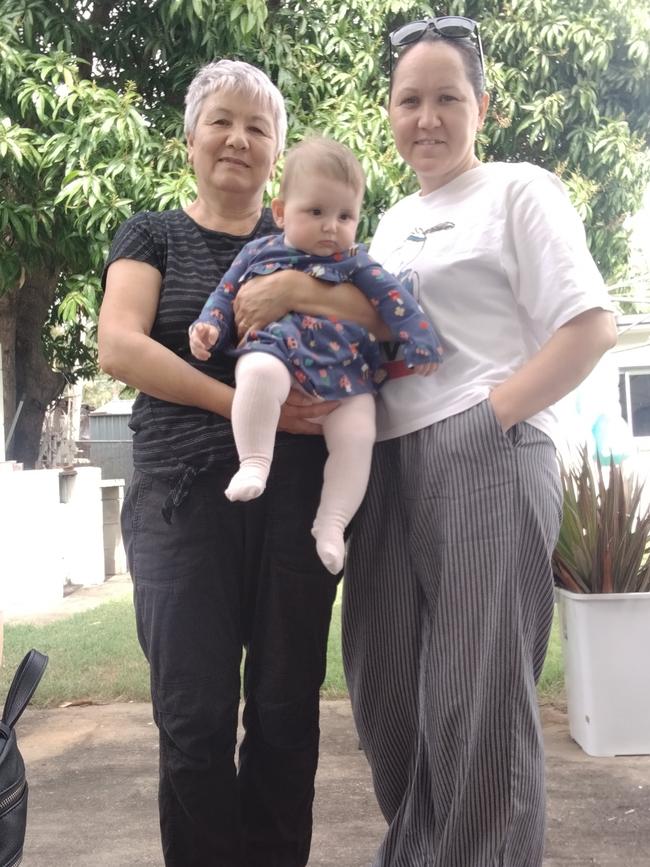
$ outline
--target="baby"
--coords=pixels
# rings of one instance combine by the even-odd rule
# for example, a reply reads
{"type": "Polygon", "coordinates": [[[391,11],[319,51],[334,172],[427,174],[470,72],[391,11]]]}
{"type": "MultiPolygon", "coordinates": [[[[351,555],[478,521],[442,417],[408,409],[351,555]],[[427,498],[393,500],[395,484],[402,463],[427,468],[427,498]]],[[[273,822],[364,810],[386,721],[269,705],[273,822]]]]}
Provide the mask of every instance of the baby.
{"type": "Polygon", "coordinates": [[[360,164],[349,149],[327,138],[310,138],[298,144],[287,153],[279,197],[272,201],[273,217],[285,235],[263,237],[245,246],[189,330],[191,352],[205,361],[216,348],[237,354],[235,394],[232,411],[232,427],[241,465],[225,492],[230,501],[254,499],[264,491],[270,468],[280,410],[293,386],[318,399],[342,399],[339,407],[320,419],[328,450],[321,498],[312,531],[321,560],[334,575],[341,571],[345,555],[344,532],[363,499],[368,482],[375,431],[375,392],[382,375],[377,339],[357,323],[292,313],[258,331],[250,331],[237,347],[232,303],[239,287],[248,279],[280,269],[296,268],[327,283],[353,282],[370,300],[396,340],[404,344],[405,361],[417,374],[428,375],[437,367],[442,351],[437,335],[412,296],[395,277],[385,271],[354,241],[365,187],[365,177],[360,164]]]}

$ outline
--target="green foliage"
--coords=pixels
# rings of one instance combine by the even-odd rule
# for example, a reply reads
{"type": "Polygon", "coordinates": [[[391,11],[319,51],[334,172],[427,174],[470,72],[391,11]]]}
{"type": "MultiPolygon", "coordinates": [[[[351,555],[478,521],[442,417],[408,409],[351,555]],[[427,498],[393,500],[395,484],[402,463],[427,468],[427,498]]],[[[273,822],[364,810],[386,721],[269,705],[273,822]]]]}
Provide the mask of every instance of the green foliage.
{"type": "Polygon", "coordinates": [[[563,467],[561,473],[564,492],[564,514],[559,539],[553,559],[553,566],[557,579],[567,590],[577,593],[621,593],[650,591],[650,560],[648,556],[650,544],[650,508],[641,505],[642,483],[633,475],[627,476],[621,466],[613,463],[605,470],[598,461],[595,472],[586,447],[582,450],[579,466],[563,467]]]}
{"type": "Polygon", "coordinates": [[[538,698],[542,702],[560,706],[565,706],[564,683],[564,664],[562,654],[562,645],[559,618],[556,609],[543,669],[537,687],[538,698]]]}
{"type": "MultiPolygon", "coordinates": [[[[97,280],[110,239],[121,222],[136,210],[183,206],[196,192],[186,161],[182,133],[183,94],[198,65],[225,56],[242,58],[266,69],[285,95],[290,119],[290,143],[312,130],[332,135],[350,145],[360,156],[369,180],[361,238],[370,237],[380,213],[415,186],[413,177],[397,156],[386,121],[385,33],[399,22],[431,12],[428,4],[391,0],[103,0],[0,0],[0,292],[21,284],[27,274],[43,266],[60,275],[57,296],[44,332],[47,350],[69,378],[86,371],[93,354],[92,325],[99,297],[97,280]]],[[[650,104],[649,15],[644,0],[483,0],[449,0],[447,11],[479,18],[486,54],[493,108],[478,144],[485,159],[530,160],[561,175],[587,225],[591,249],[605,277],[611,281],[624,278],[628,252],[624,217],[637,209],[649,174],[650,104]]]]}

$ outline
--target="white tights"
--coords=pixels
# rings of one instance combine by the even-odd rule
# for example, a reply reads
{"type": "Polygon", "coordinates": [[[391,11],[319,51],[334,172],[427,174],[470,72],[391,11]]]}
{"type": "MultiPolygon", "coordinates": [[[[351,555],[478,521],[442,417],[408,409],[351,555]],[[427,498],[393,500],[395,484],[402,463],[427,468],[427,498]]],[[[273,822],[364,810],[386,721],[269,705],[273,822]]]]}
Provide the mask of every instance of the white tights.
{"type": "MultiPolygon", "coordinates": [[[[360,505],[367,486],[375,434],[375,404],[373,395],[363,394],[343,399],[339,407],[329,414],[318,419],[322,426],[329,454],[324,470],[324,480],[320,503],[312,530],[319,556],[326,567],[335,575],[342,569],[345,554],[344,531],[360,505]]],[[[236,388],[232,411],[232,425],[241,467],[233,477],[225,493],[231,501],[254,499],[264,491],[272,459],[276,431],[282,405],[286,400],[292,385],[292,378],[284,364],[270,353],[252,352],[238,358],[236,369],[236,388]]]]}

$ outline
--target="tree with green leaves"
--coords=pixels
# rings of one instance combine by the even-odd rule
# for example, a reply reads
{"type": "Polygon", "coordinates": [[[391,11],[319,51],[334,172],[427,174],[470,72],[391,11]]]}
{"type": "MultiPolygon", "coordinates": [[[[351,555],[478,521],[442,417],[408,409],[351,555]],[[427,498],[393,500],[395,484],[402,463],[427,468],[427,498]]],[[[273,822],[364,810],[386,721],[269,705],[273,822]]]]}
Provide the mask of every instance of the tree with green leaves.
{"type": "MultiPolygon", "coordinates": [[[[397,0],[72,0],[0,0],[0,339],[5,380],[5,418],[9,424],[23,403],[9,457],[34,465],[44,410],[67,382],[95,371],[94,326],[100,297],[99,278],[108,244],[118,225],[134,211],[181,206],[191,200],[195,187],[185,156],[182,126],[183,93],[199,64],[225,56],[246,60],[266,70],[286,96],[292,142],[312,130],[335,136],[359,154],[369,179],[361,237],[369,238],[380,213],[416,183],[395,152],[386,119],[386,33],[398,24],[431,13],[428,5],[397,0]]],[[[586,223],[592,251],[606,279],[616,282],[626,273],[628,250],[624,219],[637,208],[649,176],[650,104],[650,19],[644,0],[486,0],[450,1],[445,11],[479,19],[493,104],[479,143],[484,160],[529,160],[561,175],[586,223]]]]}

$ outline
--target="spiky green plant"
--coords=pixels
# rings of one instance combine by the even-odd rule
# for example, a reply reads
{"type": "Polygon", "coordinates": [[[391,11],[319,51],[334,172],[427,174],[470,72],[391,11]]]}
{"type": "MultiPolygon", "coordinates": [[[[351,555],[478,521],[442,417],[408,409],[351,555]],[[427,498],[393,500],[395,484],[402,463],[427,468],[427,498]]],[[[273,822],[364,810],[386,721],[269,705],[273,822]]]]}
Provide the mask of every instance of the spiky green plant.
{"type": "Polygon", "coordinates": [[[636,593],[650,591],[650,508],[641,504],[643,484],[635,475],[626,473],[621,466],[613,463],[604,470],[599,460],[594,466],[586,447],[581,451],[579,464],[572,467],[562,466],[561,472],[564,494],[564,514],[559,538],[553,558],[553,567],[557,582],[572,593],[636,593]]]}

